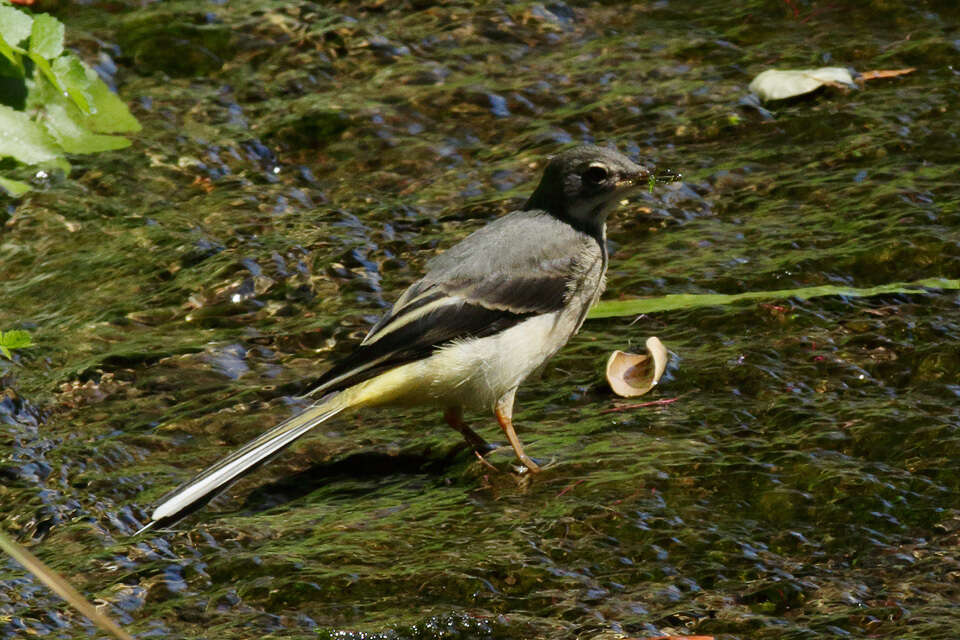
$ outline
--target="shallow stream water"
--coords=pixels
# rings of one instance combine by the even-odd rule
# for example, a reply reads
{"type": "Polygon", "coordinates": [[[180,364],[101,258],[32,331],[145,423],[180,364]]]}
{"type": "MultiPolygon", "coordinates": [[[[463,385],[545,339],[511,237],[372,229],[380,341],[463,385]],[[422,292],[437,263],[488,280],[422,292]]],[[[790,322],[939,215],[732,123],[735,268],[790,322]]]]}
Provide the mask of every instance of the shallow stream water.
{"type": "MultiPolygon", "coordinates": [[[[960,276],[960,117],[960,14],[954,2],[510,2],[92,2],[56,6],[71,46],[128,100],[144,127],[129,150],[75,159],[70,177],[54,176],[0,211],[0,329],[28,328],[37,345],[0,364],[0,524],[141,638],[645,638],[672,633],[733,639],[960,638],[960,294],[948,284],[911,293],[747,301],[588,321],[579,335],[519,392],[515,424],[531,455],[555,462],[536,478],[513,474],[509,449],[490,456],[495,471],[477,463],[435,411],[379,411],[338,419],[174,529],[131,539],[154,500],[224,453],[292,413],[323,368],[353,345],[431,256],[524,200],[548,155],[578,141],[612,144],[638,160],[684,174],[683,181],[638,196],[611,217],[608,299],[799,289],[822,285],[862,287],[960,276]],[[912,74],[763,106],[746,99],[749,80],[764,69],[826,66],[872,69],[917,68],[912,74]],[[638,349],[653,334],[674,353],[666,378],[646,400],[678,398],[668,405],[628,409],[605,388],[602,368],[611,349],[638,349]]],[[[93,628],[11,562],[0,563],[0,637],[88,638],[93,628]]],[[[490,439],[499,435],[491,416],[474,415],[472,425],[490,439]]]]}

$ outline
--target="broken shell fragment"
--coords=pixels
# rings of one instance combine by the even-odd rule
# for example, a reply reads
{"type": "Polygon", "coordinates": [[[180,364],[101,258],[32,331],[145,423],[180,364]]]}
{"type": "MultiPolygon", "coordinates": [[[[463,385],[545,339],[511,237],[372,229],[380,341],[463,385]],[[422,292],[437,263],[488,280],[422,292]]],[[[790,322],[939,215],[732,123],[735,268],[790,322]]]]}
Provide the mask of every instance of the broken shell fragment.
{"type": "Polygon", "coordinates": [[[612,390],[621,397],[636,397],[647,393],[657,384],[665,370],[668,359],[668,353],[662,342],[656,337],[649,337],[645,343],[648,354],[635,354],[617,350],[610,355],[606,368],[606,378],[612,390]]]}

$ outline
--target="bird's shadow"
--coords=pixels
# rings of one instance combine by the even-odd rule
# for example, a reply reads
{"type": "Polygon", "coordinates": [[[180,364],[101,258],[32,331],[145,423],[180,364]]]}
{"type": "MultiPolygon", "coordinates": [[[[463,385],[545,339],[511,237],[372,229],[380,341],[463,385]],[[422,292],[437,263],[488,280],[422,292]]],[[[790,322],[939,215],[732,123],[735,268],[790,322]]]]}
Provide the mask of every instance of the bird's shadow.
{"type": "Polygon", "coordinates": [[[254,513],[265,511],[305,497],[314,491],[337,481],[347,479],[374,479],[400,475],[441,475],[453,467],[468,462],[474,454],[464,443],[439,456],[433,451],[392,454],[380,452],[362,452],[340,459],[315,464],[304,470],[269,483],[258,486],[247,497],[243,505],[244,510],[254,513]]]}

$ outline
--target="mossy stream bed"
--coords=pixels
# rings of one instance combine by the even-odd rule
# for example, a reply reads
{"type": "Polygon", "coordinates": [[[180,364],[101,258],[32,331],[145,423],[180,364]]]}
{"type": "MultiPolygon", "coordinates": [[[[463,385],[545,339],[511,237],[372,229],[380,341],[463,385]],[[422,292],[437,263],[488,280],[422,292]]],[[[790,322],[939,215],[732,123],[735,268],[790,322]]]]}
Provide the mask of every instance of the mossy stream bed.
{"type": "MultiPolygon", "coordinates": [[[[0,210],[0,328],[31,330],[36,346],[0,362],[0,502],[2,526],[141,638],[514,638],[607,639],[681,634],[743,640],[854,637],[948,639],[960,637],[960,293],[947,287],[873,296],[750,301],[594,320],[519,393],[516,424],[531,456],[555,460],[539,477],[516,476],[509,449],[490,456],[496,471],[477,463],[435,411],[372,411],[335,420],[177,527],[132,539],[154,500],[207,464],[300,407],[313,379],[356,341],[433,254],[523,201],[548,155],[575,141],[610,143],[639,160],[684,174],[682,181],[637,196],[611,218],[608,299],[784,290],[834,284],[855,287],[960,276],[960,30],[954,2],[508,2],[93,2],[53,6],[67,26],[68,44],[120,91],[145,128],[128,150],[72,159],[74,172],[37,181],[36,190],[0,210]],[[767,68],[917,69],[846,93],[835,89],[761,108],[744,98],[750,78],[767,68]],[[602,369],[611,349],[637,349],[654,334],[674,353],[665,378],[647,400],[678,398],[670,404],[630,409],[607,390],[602,369]]],[[[94,629],[11,561],[0,563],[0,637],[86,638],[94,629]]],[[[499,434],[491,416],[474,415],[471,424],[491,439],[499,434]]]]}

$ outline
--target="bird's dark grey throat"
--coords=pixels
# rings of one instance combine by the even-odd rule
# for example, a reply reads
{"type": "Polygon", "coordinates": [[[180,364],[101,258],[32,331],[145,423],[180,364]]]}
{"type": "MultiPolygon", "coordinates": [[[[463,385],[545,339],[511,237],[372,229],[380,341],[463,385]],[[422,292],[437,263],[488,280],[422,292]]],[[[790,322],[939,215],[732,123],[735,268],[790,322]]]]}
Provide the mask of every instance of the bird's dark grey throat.
{"type": "Polygon", "coordinates": [[[634,162],[616,150],[592,145],[583,145],[565,151],[555,156],[549,161],[539,185],[523,207],[527,210],[543,210],[576,228],[602,241],[603,228],[608,213],[618,200],[643,187],[650,174],[648,169],[634,162]]]}

